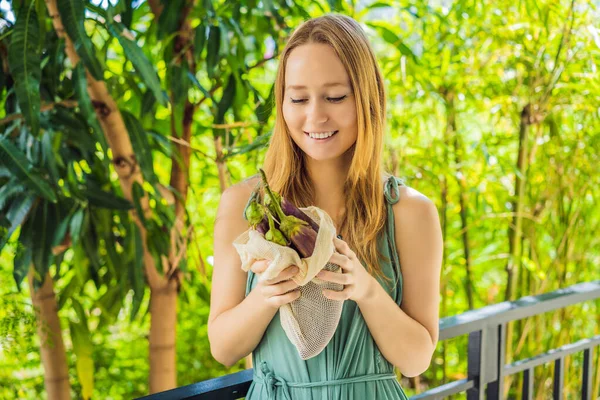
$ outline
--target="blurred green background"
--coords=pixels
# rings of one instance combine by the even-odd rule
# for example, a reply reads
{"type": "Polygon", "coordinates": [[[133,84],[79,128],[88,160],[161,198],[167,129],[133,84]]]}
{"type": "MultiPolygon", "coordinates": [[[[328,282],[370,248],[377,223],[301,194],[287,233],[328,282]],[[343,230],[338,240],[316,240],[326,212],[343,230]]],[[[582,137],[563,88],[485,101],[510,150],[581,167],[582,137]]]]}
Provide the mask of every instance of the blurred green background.
{"type": "MultiPolygon", "coordinates": [[[[45,392],[44,377],[67,398],[123,399],[235,372],[245,368],[244,360],[228,370],[211,358],[207,335],[212,257],[212,229],[220,195],[227,187],[257,172],[262,162],[273,124],[272,90],[279,53],[293,29],[306,19],[336,11],[354,17],[367,32],[383,70],[388,98],[388,125],[384,167],[433,200],[439,209],[445,241],[440,308],[442,317],[520,297],[548,292],[580,282],[600,279],[600,174],[600,13],[597,2],[556,0],[480,1],[472,0],[408,1],[238,1],[194,0],[150,1],[16,0],[0,2],[0,366],[0,399],[66,398],[45,392]],[[174,350],[161,353],[160,363],[176,369],[176,375],[161,373],[148,354],[161,346],[174,350]],[[45,348],[50,358],[42,363],[39,348],[45,348]],[[30,287],[42,287],[36,298],[30,287]]],[[[507,363],[600,333],[600,300],[511,324],[507,363]]],[[[466,376],[466,337],[439,344],[430,369],[421,377],[400,380],[409,395],[466,376]]],[[[565,398],[579,398],[582,356],[566,358],[565,398]]],[[[535,369],[536,398],[548,399],[552,389],[552,366],[535,369]]],[[[593,399],[599,396],[600,368],[593,377],[593,399]]],[[[516,399],[518,379],[513,379],[505,396],[516,399]]],[[[592,364],[600,365],[597,349],[592,364]]]]}

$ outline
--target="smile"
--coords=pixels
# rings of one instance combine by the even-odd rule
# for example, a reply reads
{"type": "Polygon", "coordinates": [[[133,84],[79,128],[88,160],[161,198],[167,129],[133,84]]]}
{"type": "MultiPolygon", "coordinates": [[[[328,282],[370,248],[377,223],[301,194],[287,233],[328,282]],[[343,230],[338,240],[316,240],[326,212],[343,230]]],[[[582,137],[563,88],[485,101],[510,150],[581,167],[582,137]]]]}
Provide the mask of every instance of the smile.
{"type": "Polygon", "coordinates": [[[333,131],[316,133],[310,132],[312,133],[304,132],[307,137],[308,135],[311,139],[322,142],[332,138],[334,136],[340,131],[337,130],[333,131]]]}

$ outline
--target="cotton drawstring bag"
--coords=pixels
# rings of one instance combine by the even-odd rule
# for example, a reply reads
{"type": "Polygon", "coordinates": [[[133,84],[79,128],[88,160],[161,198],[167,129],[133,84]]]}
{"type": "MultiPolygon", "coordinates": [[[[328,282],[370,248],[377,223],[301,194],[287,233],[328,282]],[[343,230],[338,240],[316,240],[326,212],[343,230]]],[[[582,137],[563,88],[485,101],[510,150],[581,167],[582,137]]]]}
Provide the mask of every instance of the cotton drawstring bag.
{"type": "Polygon", "coordinates": [[[299,271],[292,279],[299,285],[301,294],[298,299],[281,307],[279,311],[281,323],[286,335],[295,347],[303,360],[309,359],[319,354],[327,345],[333,336],[338,325],[342,310],[343,302],[326,298],[322,293],[323,289],[339,291],[343,289],[343,285],[321,280],[314,276],[323,269],[338,273],[342,272],[340,266],[328,262],[335,249],[333,242],[336,232],[332,219],[325,211],[313,206],[299,208],[319,225],[314,252],[310,257],[301,258],[295,250],[266,240],[262,234],[253,229],[249,229],[234,240],[233,244],[241,258],[243,271],[248,271],[255,260],[262,259],[272,260],[264,272],[258,275],[259,282],[274,278],[283,270],[292,265],[298,266],[299,271]]]}

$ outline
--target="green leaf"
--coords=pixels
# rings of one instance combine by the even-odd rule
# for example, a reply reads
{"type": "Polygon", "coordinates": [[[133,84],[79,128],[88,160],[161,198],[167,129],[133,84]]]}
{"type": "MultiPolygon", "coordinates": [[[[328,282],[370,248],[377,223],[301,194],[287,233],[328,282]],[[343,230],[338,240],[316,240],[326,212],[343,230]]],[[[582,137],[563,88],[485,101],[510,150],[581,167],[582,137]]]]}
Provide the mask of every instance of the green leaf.
{"type": "Polygon", "coordinates": [[[266,124],[274,108],[274,85],[272,85],[268,97],[265,101],[260,103],[255,112],[256,116],[258,120],[261,124],[266,124]]]}
{"type": "Polygon", "coordinates": [[[57,6],[60,11],[61,18],[65,29],[68,35],[73,42],[76,51],[87,69],[94,78],[99,81],[103,79],[103,68],[96,56],[96,50],[91,40],[86,33],[84,25],[85,17],[85,11],[84,2],[80,0],[57,0],[57,6]]]}
{"type": "Polygon", "coordinates": [[[410,58],[417,64],[419,64],[419,60],[409,47],[405,45],[401,38],[395,33],[387,27],[373,23],[368,23],[366,24],[377,30],[384,40],[390,44],[395,47],[404,55],[410,58]]]}
{"type": "Polygon", "coordinates": [[[216,118],[215,119],[215,123],[220,124],[224,123],[224,117],[226,112],[231,106],[235,97],[236,89],[236,80],[234,74],[231,74],[229,77],[228,83],[218,104],[217,109],[218,109],[216,118]]]}
{"type": "Polygon", "coordinates": [[[209,34],[207,48],[207,72],[210,79],[214,77],[215,68],[219,61],[219,54],[221,39],[221,31],[218,26],[212,25],[209,29],[209,34]]]}
{"type": "Polygon", "coordinates": [[[43,164],[46,168],[52,180],[52,181],[56,182],[60,179],[57,164],[57,158],[53,143],[56,132],[51,131],[47,131],[43,133],[41,138],[42,152],[42,159],[43,164]]]}
{"type": "Polygon", "coordinates": [[[37,196],[33,195],[21,195],[14,200],[11,205],[6,214],[6,218],[10,224],[6,232],[3,231],[3,235],[0,238],[0,251],[1,251],[17,228],[22,225],[29,213],[37,196]]]}
{"type": "Polygon", "coordinates": [[[126,29],[121,23],[113,21],[106,23],[109,31],[119,42],[123,48],[126,56],[132,63],[137,72],[139,73],[142,81],[153,93],[158,102],[162,105],[166,107],[168,100],[162,90],[159,78],[151,63],[150,62],[136,42],[129,39],[122,34],[126,29]]]}
{"type": "Polygon", "coordinates": [[[0,211],[7,205],[9,200],[14,197],[22,193],[28,189],[26,186],[20,183],[17,177],[12,177],[9,181],[0,188],[0,211]]]}
{"type": "Polygon", "coordinates": [[[143,96],[140,114],[140,119],[143,120],[146,115],[150,115],[154,116],[154,114],[156,107],[156,101],[154,96],[150,89],[147,89],[143,96]]]}
{"type": "Polygon", "coordinates": [[[34,190],[41,196],[52,202],[56,202],[57,200],[56,195],[48,183],[38,174],[34,172],[34,166],[29,163],[25,155],[13,144],[5,137],[0,137],[0,164],[4,165],[16,176],[34,190]]]}
{"type": "Polygon", "coordinates": [[[21,282],[28,273],[30,269],[32,262],[33,251],[31,243],[32,243],[33,218],[28,218],[22,226],[21,228],[17,250],[15,255],[13,273],[14,278],[18,289],[20,289],[21,282]]]}
{"type": "Polygon", "coordinates": [[[127,200],[110,192],[104,191],[95,181],[87,179],[86,184],[86,188],[83,193],[91,205],[103,208],[121,210],[129,210],[134,206],[127,200]]]}
{"type": "Polygon", "coordinates": [[[36,206],[33,222],[34,226],[32,234],[33,262],[37,276],[34,280],[34,285],[36,289],[42,285],[53,259],[52,248],[52,244],[54,236],[54,231],[56,224],[56,210],[54,205],[50,204],[45,200],[36,206]]]}
{"type": "MultiPolygon", "coordinates": [[[[93,130],[95,139],[99,142],[105,154],[108,150],[108,145],[102,129],[97,119],[96,113],[93,106],[87,90],[87,80],[84,65],[79,63],[74,69],[73,80],[75,92],[81,112],[87,123],[93,130]]],[[[81,134],[85,134],[83,131],[81,134]]]]}
{"type": "Polygon", "coordinates": [[[81,208],[76,211],[71,219],[69,227],[72,243],[74,245],[78,244],[84,227],[83,225],[85,220],[84,217],[85,210],[81,208]]]}
{"type": "Polygon", "coordinates": [[[206,26],[202,22],[195,28],[194,37],[194,53],[198,56],[196,57],[201,57],[204,48],[206,43],[206,26]]]}
{"type": "Polygon", "coordinates": [[[192,82],[207,98],[212,99],[212,97],[210,93],[203,87],[197,79],[195,75],[191,73],[192,72],[188,70],[187,72],[187,76],[192,82]]]}
{"type": "Polygon", "coordinates": [[[138,182],[134,182],[132,186],[133,203],[137,214],[140,220],[144,226],[147,224],[146,220],[141,203],[141,201],[145,195],[145,193],[142,187],[138,182]]]}
{"type": "Polygon", "coordinates": [[[77,374],[82,390],[81,394],[84,400],[90,399],[92,395],[94,387],[94,381],[93,377],[94,373],[94,365],[92,357],[93,349],[93,345],[87,323],[74,323],[70,321],[69,323],[72,343],[73,343],[73,348],[76,358],[76,366],[77,374]]]}
{"type": "Polygon", "coordinates": [[[40,92],[41,70],[41,55],[39,46],[40,42],[39,21],[34,6],[36,2],[32,1],[27,8],[23,7],[19,13],[16,20],[10,44],[8,59],[10,69],[14,82],[15,90],[21,111],[30,127],[33,134],[37,136],[40,126],[39,116],[41,107],[40,92]]]}
{"type": "Polygon", "coordinates": [[[184,0],[171,0],[167,1],[163,1],[162,4],[164,8],[163,9],[159,17],[158,22],[157,37],[160,41],[165,37],[177,31],[179,27],[178,26],[183,5],[184,5],[184,0]]]}
{"type": "Polygon", "coordinates": [[[270,131],[269,133],[256,137],[250,144],[240,147],[236,147],[226,154],[224,158],[226,159],[243,154],[251,152],[259,148],[265,147],[267,146],[272,135],[270,131]]]}
{"type": "Polygon", "coordinates": [[[135,256],[132,263],[130,263],[130,271],[129,276],[132,289],[134,293],[130,318],[130,321],[133,321],[139,310],[144,296],[145,286],[143,269],[144,267],[144,252],[141,234],[137,225],[132,222],[132,230],[131,232],[134,236],[134,252],[135,256]]]}
{"type": "Polygon", "coordinates": [[[187,67],[180,65],[171,65],[168,71],[170,92],[174,103],[178,104],[184,101],[188,98],[188,94],[189,82],[187,76],[189,71],[188,71],[187,67]]]}
{"type": "Polygon", "coordinates": [[[139,164],[145,180],[152,184],[154,184],[158,181],[154,172],[151,150],[148,140],[147,134],[135,116],[126,111],[121,110],[122,116],[128,132],[135,154],[136,159],[139,164]]]}

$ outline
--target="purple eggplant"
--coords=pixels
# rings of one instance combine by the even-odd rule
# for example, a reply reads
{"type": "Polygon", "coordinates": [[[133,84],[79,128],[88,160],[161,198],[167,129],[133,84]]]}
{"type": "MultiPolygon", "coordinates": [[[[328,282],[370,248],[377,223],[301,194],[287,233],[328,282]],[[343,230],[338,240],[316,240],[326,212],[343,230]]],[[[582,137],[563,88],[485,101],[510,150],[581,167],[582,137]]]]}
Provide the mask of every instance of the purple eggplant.
{"type": "MultiPolygon", "coordinates": [[[[263,182],[265,186],[267,196],[270,197],[271,205],[274,210],[276,215],[279,219],[280,224],[279,229],[287,239],[292,242],[294,246],[298,251],[301,257],[304,258],[312,256],[316,242],[317,232],[313,229],[309,223],[293,215],[286,215],[283,211],[281,205],[269,186],[264,171],[260,169],[263,182]]],[[[270,215],[271,210],[267,211],[270,215]]]]}

